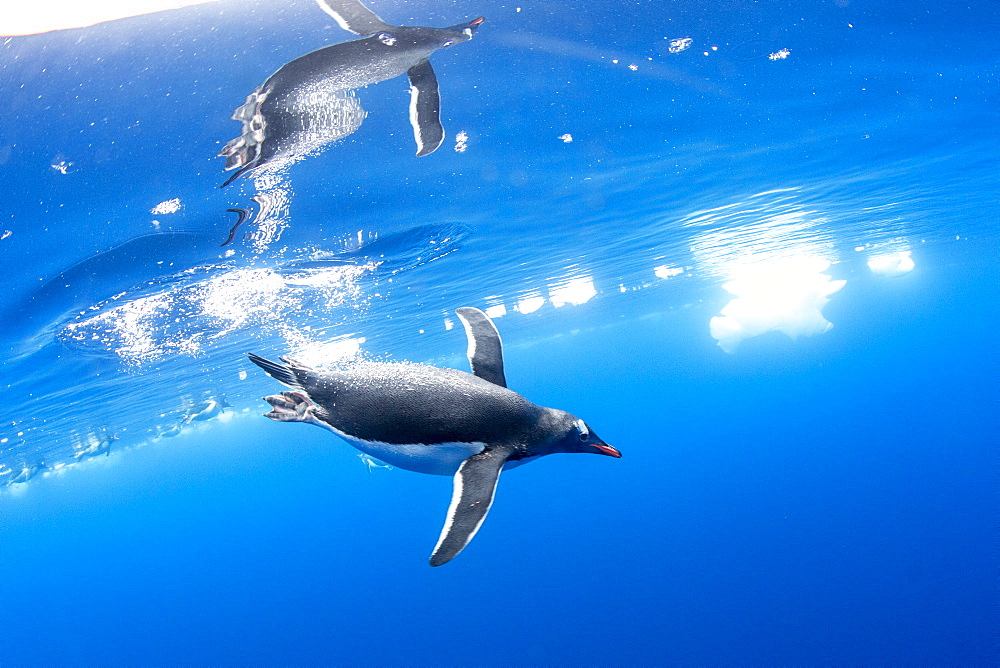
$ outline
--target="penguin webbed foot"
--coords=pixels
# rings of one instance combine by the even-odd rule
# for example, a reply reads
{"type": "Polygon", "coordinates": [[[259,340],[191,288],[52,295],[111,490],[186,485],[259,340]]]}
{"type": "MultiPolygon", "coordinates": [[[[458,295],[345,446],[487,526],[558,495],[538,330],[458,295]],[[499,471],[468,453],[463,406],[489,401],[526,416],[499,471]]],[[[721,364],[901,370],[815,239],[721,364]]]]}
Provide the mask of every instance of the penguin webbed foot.
{"type": "Polygon", "coordinates": [[[263,415],[273,420],[287,422],[313,422],[317,419],[312,415],[312,409],[316,406],[303,392],[285,391],[278,395],[270,395],[262,398],[272,406],[273,410],[263,415]]]}

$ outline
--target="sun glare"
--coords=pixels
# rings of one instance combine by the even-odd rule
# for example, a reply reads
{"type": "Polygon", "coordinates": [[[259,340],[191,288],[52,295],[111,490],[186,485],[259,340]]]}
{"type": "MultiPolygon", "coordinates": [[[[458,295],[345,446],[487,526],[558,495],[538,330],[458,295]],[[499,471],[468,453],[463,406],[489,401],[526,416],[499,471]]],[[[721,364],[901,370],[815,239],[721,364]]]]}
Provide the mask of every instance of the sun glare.
{"type": "Polygon", "coordinates": [[[734,353],[742,340],[773,331],[779,331],[794,339],[804,336],[813,336],[827,332],[833,325],[823,317],[822,310],[832,294],[838,291],[847,283],[843,280],[834,280],[824,272],[830,267],[830,262],[824,258],[806,254],[782,257],[750,259],[733,265],[730,270],[730,279],[722,287],[735,297],[721,310],[721,314],[710,319],[710,333],[726,353],[734,353]]]}
{"type": "Polygon", "coordinates": [[[76,0],[53,0],[43,3],[10,3],[0,14],[0,36],[18,36],[42,33],[55,30],[69,29],[90,26],[98,23],[210,2],[216,0],[96,0],[92,2],[80,2],[76,0]]]}

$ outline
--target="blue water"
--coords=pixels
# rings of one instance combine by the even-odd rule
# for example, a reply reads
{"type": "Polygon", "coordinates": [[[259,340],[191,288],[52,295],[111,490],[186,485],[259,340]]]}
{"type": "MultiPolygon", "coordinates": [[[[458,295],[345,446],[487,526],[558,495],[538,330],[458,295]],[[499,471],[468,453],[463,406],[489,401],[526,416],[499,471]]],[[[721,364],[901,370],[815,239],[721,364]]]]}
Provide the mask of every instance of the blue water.
{"type": "Polygon", "coordinates": [[[523,4],[383,0],[372,6],[391,23],[443,26],[487,16],[473,40],[435,53],[447,138],[436,154],[416,159],[403,77],[357,91],[368,116],[357,133],[277,173],[226,187],[218,150],[239,132],[231,110],[283,63],[324,45],[352,38],[311,1],[222,2],[88,27],[0,40],[0,95],[8,109],[0,131],[1,348],[5,357],[0,385],[0,662],[4,665],[988,665],[996,662],[997,288],[1000,157],[997,129],[1000,8],[994,2],[542,2],[523,4]],[[280,388],[242,355],[294,353],[311,361],[404,360],[466,369],[464,336],[452,312],[466,304],[490,310],[505,342],[507,382],[535,403],[572,411],[623,452],[623,459],[558,455],[504,474],[490,517],[469,547],[445,567],[426,566],[452,491],[447,478],[367,466],[351,447],[315,427],[266,421],[261,397],[280,388]],[[228,207],[254,211],[231,244],[220,248],[236,218],[228,207]]]}

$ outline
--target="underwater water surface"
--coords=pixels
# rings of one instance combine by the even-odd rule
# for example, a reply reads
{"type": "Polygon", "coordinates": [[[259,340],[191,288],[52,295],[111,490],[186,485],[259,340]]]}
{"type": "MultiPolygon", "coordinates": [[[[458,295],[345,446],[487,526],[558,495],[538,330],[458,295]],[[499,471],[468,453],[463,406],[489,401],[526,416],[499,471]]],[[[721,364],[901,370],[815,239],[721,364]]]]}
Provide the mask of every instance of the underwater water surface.
{"type": "Polygon", "coordinates": [[[446,137],[437,152],[416,158],[405,77],[354,91],[365,116],[354,133],[281,168],[251,173],[226,187],[220,150],[241,132],[232,112],[281,65],[326,45],[356,38],[311,1],[220,1],[75,29],[0,38],[0,94],[8,109],[0,134],[0,291],[0,574],[0,662],[6,665],[135,664],[458,665],[988,665],[996,661],[997,296],[1000,152],[997,129],[1000,7],[991,2],[561,2],[384,0],[368,3],[390,24],[448,26],[486,16],[472,39],[434,53],[446,137]],[[366,360],[418,362],[467,370],[465,334],[453,312],[464,305],[485,310],[501,332],[509,386],[532,401],[580,415],[623,459],[557,455],[505,473],[488,520],[464,553],[439,569],[426,565],[451,497],[450,480],[385,467],[319,428],[267,421],[262,397],[282,389],[244,356],[288,354],[316,366],[366,360]]]}

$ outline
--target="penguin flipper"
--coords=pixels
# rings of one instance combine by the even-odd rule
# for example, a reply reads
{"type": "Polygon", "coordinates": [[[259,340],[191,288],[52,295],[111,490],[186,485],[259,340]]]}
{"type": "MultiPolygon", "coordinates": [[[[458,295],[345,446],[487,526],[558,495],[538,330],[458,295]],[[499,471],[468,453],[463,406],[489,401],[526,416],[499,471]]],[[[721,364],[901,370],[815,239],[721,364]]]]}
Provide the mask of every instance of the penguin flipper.
{"type": "Polygon", "coordinates": [[[437,79],[429,60],[425,59],[408,69],[408,77],[411,85],[410,120],[417,146],[417,156],[421,157],[434,152],[444,140],[444,130],[440,120],[440,99],[437,79]]]}
{"type": "Polygon", "coordinates": [[[504,371],[502,344],[498,330],[490,318],[481,310],[471,307],[463,307],[456,310],[456,313],[463,324],[468,338],[468,345],[467,354],[473,374],[479,377],[502,387],[507,387],[504,371]]]}
{"type": "Polygon", "coordinates": [[[459,554],[472,539],[482,524],[492,504],[500,473],[514,449],[507,447],[494,447],[472,456],[463,462],[454,476],[453,494],[443,529],[429,561],[430,566],[435,567],[445,564],[459,554]]]}
{"type": "Polygon", "coordinates": [[[334,18],[341,28],[360,35],[369,35],[387,30],[391,30],[394,26],[389,25],[372,11],[357,0],[316,0],[322,10],[334,18]]]}
{"type": "Polygon", "coordinates": [[[248,171],[259,165],[258,164],[256,159],[240,168],[233,174],[221,185],[218,187],[224,188],[248,171]]]}

